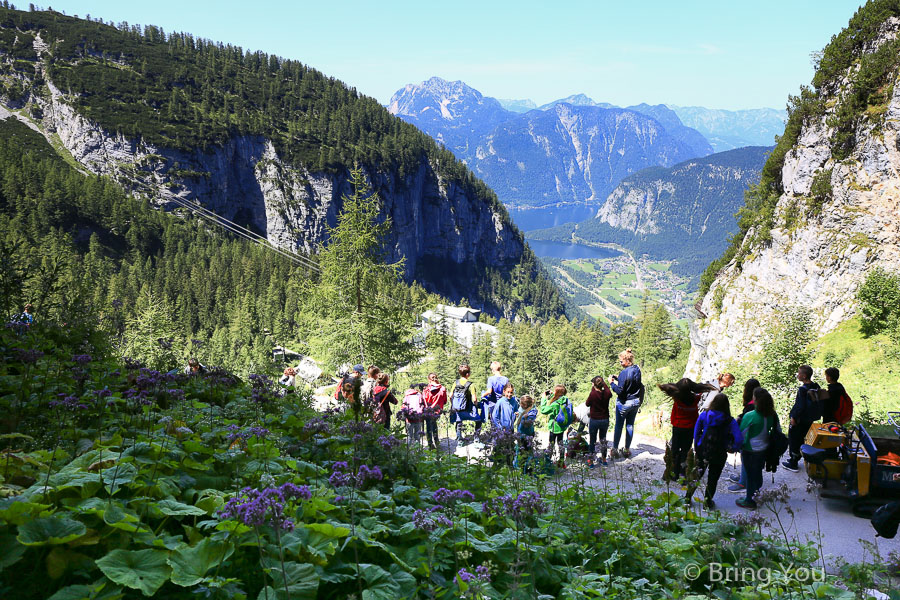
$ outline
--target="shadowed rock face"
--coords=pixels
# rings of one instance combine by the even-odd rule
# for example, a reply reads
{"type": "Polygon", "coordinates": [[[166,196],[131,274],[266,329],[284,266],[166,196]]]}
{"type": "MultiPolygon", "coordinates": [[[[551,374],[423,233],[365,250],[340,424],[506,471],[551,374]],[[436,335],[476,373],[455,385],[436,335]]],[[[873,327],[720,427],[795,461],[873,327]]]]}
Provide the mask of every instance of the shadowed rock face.
{"type": "MultiPolygon", "coordinates": [[[[790,307],[803,307],[811,312],[816,333],[825,334],[856,313],[856,291],[872,267],[879,266],[891,271],[900,270],[900,151],[900,86],[895,86],[883,121],[863,120],[856,130],[856,146],[847,160],[834,161],[830,148],[829,118],[840,105],[830,102],[823,118],[805,124],[795,146],[788,152],[782,172],[783,192],[778,202],[771,243],[751,248],[741,266],[731,262],[721,272],[702,301],[701,309],[708,317],[694,323],[691,332],[692,349],[686,375],[708,377],[761,351],[767,332],[776,329],[790,307]],[[811,216],[806,207],[815,175],[830,171],[831,194],[818,216],[811,216]],[[789,211],[800,215],[795,225],[786,226],[784,215],[789,211]]],[[[897,36],[900,22],[892,20],[868,51],[897,36]]]]}
{"type": "MultiPolygon", "coordinates": [[[[349,173],[309,172],[304,165],[289,164],[280,158],[271,140],[258,136],[234,136],[219,146],[189,151],[160,147],[109,132],[79,113],[45,73],[50,95],[31,97],[44,113],[39,127],[45,135],[57,134],[59,141],[85,171],[111,177],[132,193],[148,196],[154,203],[170,208],[178,207],[176,200],[193,201],[259,233],[282,248],[312,252],[327,238],[328,227],[334,225],[342,206],[342,195],[350,194],[349,173]]],[[[441,180],[433,167],[424,156],[416,169],[403,177],[392,171],[367,171],[367,176],[382,198],[383,216],[392,220],[393,226],[386,247],[392,259],[404,258],[407,277],[416,276],[427,288],[455,296],[444,284],[442,267],[465,270],[471,264],[506,269],[521,261],[525,247],[522,237],[502,211],[457,184],[441,180]],[[423,270],[422,260],[432,267],[423,270]]]]}

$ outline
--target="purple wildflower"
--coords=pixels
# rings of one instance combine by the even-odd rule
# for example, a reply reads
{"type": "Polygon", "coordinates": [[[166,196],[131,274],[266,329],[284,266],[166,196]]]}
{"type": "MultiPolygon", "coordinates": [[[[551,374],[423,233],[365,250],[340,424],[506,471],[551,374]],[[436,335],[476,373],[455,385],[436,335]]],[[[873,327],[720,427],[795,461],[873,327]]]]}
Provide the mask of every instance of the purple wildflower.
{"type": "Polygon", "coordinates": [[[19,361],[25,364],[31,364],[35,363],[39,359],[44,356],[44,352],[37,350],[27,350],[17,349],[16,351],[19,361]]]}
{"type": "Polygon", "coordinates": [[[452,491],[445,488],[440,488],[432,494],[432,501],[437,504],[444,506],[451,506],[458,500],[474,501],[474,495],[470,491],[458,489],[452,491]]]}
{"type": "Polygon", "coordinates": [[[262,491],[247,487],[243,488],[236,496],[232,497],[218,513],[220,519],[237,519],[246,525],[255,527],[267,524],[290,531],[294,529],[294,522],[285,516],[285,506],[293,499],[311,499],[311,493],[308,486],[297,486],[292,483],[286,483],[281,486],[267,488],[262,491]]]}
{"type": "Polygon", "coordinates": [[[372,425],[368,423],[360,421],[361,422],[350,422],[343,425],[339,428],[340,433],[345,435],[354,434],[362,434],[371,433],[373,429],[372,425]]]}
{"type": "Polygon", "coordinates": [[[180,435],[189,435],[193,434],[193,431],[189,428],[185,426],[181,426],[176,428],[176,433],[180,435]]]}
{"type": "Polygon", "coordinates": [[[472,583],[476,579],[475,575],[468,572],[465,568],[461,568],[458,572],[458,576],[461,581],[467,583],[472,583]]]}
{"type": "Polygon", "coordinates": [[[124,361],[126,369],[131,370],[135,370],[142,369],[144,366],[139,360],[128,357],[124,357],[124,361]]]}
{"type": "Polygon", "coordinates": [[[84,365],[92,361],[91,355],[87,354],[78,354],[73,356],[71,361],[79,365],[84,365]]]}
{"type": "Polygon", "coordinates": [[[86,410],[90,407],[82,402],[78,397],[73,395],[66,395],[61,393],[57,396],[60,400],[49,401],[48,406],[52,408],[60,408],[71,411],[86,410]]]}
{"type": "Polygon", "coordinates": [[[476,576],[480,582],[490,582],[490,569],[485,565],[483,564],[476,567],[476,576]]]}
{"type": "Polygon", "coordinates": [[[392,435],[383,435],[378,438],[378,442],[385,451],[389,451],[394,448],[398,447],[400,445],[400,441],[392,435]]]}
{"type": "Polygon", "coordinates": [[[330,425],[322,418],[317,417],[317,418],[312,419],[305,424],[303,429],[305,433],[316,434],[325,433],[330,430],[330,425]]]}

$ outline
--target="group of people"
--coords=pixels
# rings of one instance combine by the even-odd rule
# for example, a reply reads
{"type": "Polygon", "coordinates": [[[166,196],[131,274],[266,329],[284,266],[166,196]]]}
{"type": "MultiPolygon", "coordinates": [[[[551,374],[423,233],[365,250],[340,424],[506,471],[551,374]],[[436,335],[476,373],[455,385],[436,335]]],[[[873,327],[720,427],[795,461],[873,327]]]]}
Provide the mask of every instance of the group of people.
{"type": "MultiPolygon", "coordinates": [[[[715,507],[714,494],[729,453],[741,453],[741,475],[731,477],[730,491],[744,494],[735,503],[742,508],[756,509],[755,494],[761,489],[764,469],[774,470],[786,449],[790,455],[781,465],[791,472],[799,472],[800,449],[811,425],[819,419],[843,425],[850,415],[842,414],[841,401],[850,402],[840,381],[840,371],[832,366],[824,371],[829,389],[823,390],[812,380],[813,370],[809,365],[800,365],[796,375],[799,385],[791,412],[788,436],[783,434],[771,394],[754,377],[745,381],[742,397],[742,413],[736,418],[732,417],[729,398],[723,391],[735,384],[735,377],[729,373],[720,373],[714,380],[698,384],[686,378],[676,382],[657,386],[674,401],[671,414],[672,431],[670,453],[669,476],[676,480],[686,475],[687,456],[693,446],[697,470],[701,477],[706,474],[705,504],[709,508],[715,507]]],[[[693,491],[688,487],[688,502],[693,491]]]]}
{"type": "Polygon", "coordinates": [[[588,429],[590,442],[588,465],[594,468],[598,439],[600,443],[599,465],[607,465],[607,436],[610,418],[609,404],[614,392],[617,396],[615,410],[616,417],[611,458],[619,458],[619,444],[624,430],[626,440],[620,456],[630,457],[636,415],[645,397],[640,368],[635,364],[633,352],[629,348],[618,355],[622,371],[610,377],[609,385],[602,376],[595,376],[585,407],[586,414],[576,415],[565,385],[559,384],[545,391],[539,402],[530,395],[516,396],[514,385],[504,373],[502,364],[497,361],[491,363],[489,376],[483,391],[475,386],[469,364],[458,365],[458,378],[449,389],[442,385],[436,373],[429,373],[427,383],[412,384],[405,392],[401,403],[390,389],[390,377],[374,366],[355,365],[350,373],[341,380],[334,398],[342,397],[349,405],[366,410],[375,422],[389,429],[395,406],[400,405],[398,415],[406,424],[409,443],[419,443],[423,436],[429,448],[435,449],[439,445],[437,423],[439,417],[446,409],[453,425],[458,446],[467,445],[466,424],[472,422],[474,429],[473,443],[481,447],[485,423],[495,432],[512,432],[521,446],[531,450],[535,433],[534,425],[540,413],[548,416],[550,454],[556,454],[558,465],[564,468],[566,432],[579,420],[579,434],[588,429]]]}
{"type": "MultiPolygon", "coordinates": [[[[514,384],[504,374],[501,362],[492,362],[484,391],[477,391],[468,364],[458,366],[458,378],[448,390],[432,372],[425,383],[410,385],[400,403],[390,388],[390,377],[375,367],[355,366],[351,374],[343,379],[335,394],[356,407],[366,407],[375,422],[389,429],[394,406],[400,404],[399,416],[406,423],[408,444],[420,444],[423,436],[429,449],[439,447],[437,421],[446,408],[454,428],[458,446],[467,445],[466,422],[474,424],[474,443],[480,445],[486,422],[494,432],[511,431],[520,447],[532,448],[538,414],[548,415],[549,454],[556,457],[558,466],[565,468],[566,446],[571,449],[571,437],[579,440],[587,428],[589,441],[585,449],[588,467],[607,466],[609,459],[630,458],[636,416],[644,400],[645,389],[632,352],[629,348],[618,355],[622,370],[607,381],[601,376],[593,377],[586,403],[574,409],[565,384],[546,390],[539,402],[529,395],[516,396],[514,384]],[[608,448],[607,435],[610,423],[610,401],[616,396],[612,449],[608,448]],[[619,450],[624,431],[624,446],[619,450]]],[[[744,383],[741,414],[733,418],[729,399],[725,391],[736,383],[732,373],[723,373],[703,384],[687,378],[657,386],[672,399],[670,454],[667,468],[670,479],[679,480],[687,475],[687,457],[693,448],[698,479],[706,475],[705,506],[715,507],[714,495],[729,453],[741,453],[741,476],[732,476],[729,491],[743,493],[736,503],[743,508],[756,508],[755,494],[762,486],[764,468],[774,469],[786,450],[789,456],[781,465],[792,472],[799,472],[800,448],[812,423],[819,419],[843,424],[839,401],[849,398],[839,380],[838,368],[826,368],[827,391],[812,381],[813,368],[802,364],[796,373],[800,385],[790,415],[788,435],[783,434],[771,394],[753,377],[744,383]]],[[[694,490],[687,486],[689,502],[694,490]]]]}

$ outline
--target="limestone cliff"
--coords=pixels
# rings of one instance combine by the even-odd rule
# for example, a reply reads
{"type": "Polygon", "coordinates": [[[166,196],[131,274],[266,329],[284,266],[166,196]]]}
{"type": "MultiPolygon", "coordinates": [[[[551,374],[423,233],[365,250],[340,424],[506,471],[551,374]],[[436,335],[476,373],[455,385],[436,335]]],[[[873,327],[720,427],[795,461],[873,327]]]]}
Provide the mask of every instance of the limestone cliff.
{"type": "MultiPolygon", "coordinates": [[[[179,200],[194,202],[260,233],[277,246],[312,253],[327,237],[328,227],[334,225],[342,204],[342,196],[350,193],[348,164],[329,158],[327,169],[310,168],[307,162],[286,156],[274,135],[246,134],[235,128],[210,144],[177,147],[152,141],[150,135],[126,135],[108,128],[85,107],[84,98],[105,93],[95,89],[73,90],[58,79],[62,64],[130,73],[147,68],[136,54],[114,54],[85,41],[69,43],[58,33],[66,27],[84,27],[101,32],[107,42],[120,43],[122,34],[113,28],[46,13],[33,13],[44,25],[35,25],[20,14],[18,29],[8,21],[0,25],[0,109],[39,129],[60,152],[67,153],[87,172],[108,176],[136,195],[142,195],[163,208],[176,208],[179,200]],[[60,28],[48,34],[47,22],[60,28]]],[[[427,150],[424,135],[411,140],[416,150],[395,149],[406,158],[401,168],[381,160],[361,165],[383,202],[382,214],[393,221],[392,233],[385,246],[393,259],[405,258],[407,279],[417,279],[429,289],[457,300],[462,294],[492,312],[510,314],[516,301],[490,297],[488,277],[504,277],[523,261],[538,269],[521,235],[494,196],[459,165],[447,165],[447,157],[427,150]],[[467,272],[471,289],[459,289],[446,273],[467,272]]],[[[166,122],[164,113],[154,108],[161,127],[176,132],[178,125],[166,122]]],[[[368,140],[377,140],[375,132],[364,132],[368,140]]]]}
{"type": "Polygon", "coordinates": [[[721,268],[699,305],[702,316],[691,327],[692,348],[686,375],[707,378],[719,370],[733,366],[761,350],[768,332],[777,328],[789,309],[800,306],[810,311],[817,334],[827,333],[856,312],[855,293],[869,270],[876,266],[896,271],[900,264],[900,86],[896,85],[896,42],[900,19],[892,17],[879,24],[870,40],[859,41],[861,25],[846,46],[858,45],[858,51],[842,50],[849,66],[829,81],[816,78],[816,95],[809,94],[811,110],[805,113],[797,136],[783,158],[771,226],[764,231],[752,226],[744,235],[733,258],[721,268]],[[884,85],[876,86],[883,99],[870,95],[868,108],[848,120],[845,111],[860,89],[859,70],[867,68],[866,60],[882,48],[889,50],[895,67],[886,71],[884,85]],[[839,133],[853,142],[837,157],[839,133]],[[840,130],[852,122],[849,134],[840,130]]]}

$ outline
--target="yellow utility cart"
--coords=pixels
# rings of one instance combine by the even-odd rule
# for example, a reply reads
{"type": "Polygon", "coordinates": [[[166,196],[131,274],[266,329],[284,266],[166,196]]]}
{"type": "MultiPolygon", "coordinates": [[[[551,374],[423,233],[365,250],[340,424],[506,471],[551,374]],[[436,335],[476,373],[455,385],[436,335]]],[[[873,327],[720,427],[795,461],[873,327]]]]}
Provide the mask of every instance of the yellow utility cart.
{"type": "Polygon", "coordinates": [[[900,412],[890,412],[889,421],[897,434],[897,438],[873,438],[861,424],[847,429],[834,423],[814,423],[810,428],[801,449],[809,478],[822,483],[821,496],[832,498],[845,498],[850,501],[854,514],[860,517],[869,518],[876,508],[885,502],[900,499],[900,412]]]}

